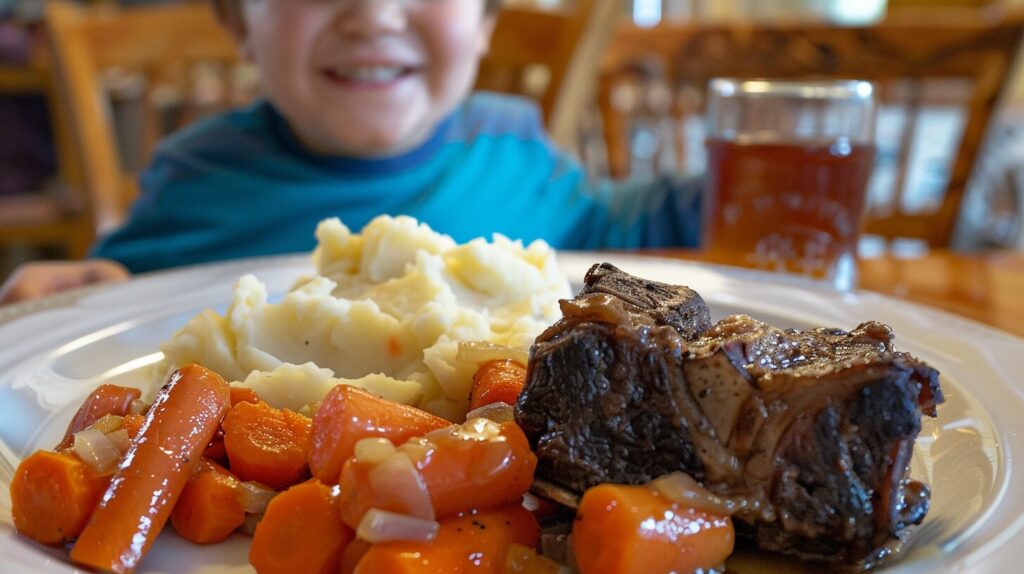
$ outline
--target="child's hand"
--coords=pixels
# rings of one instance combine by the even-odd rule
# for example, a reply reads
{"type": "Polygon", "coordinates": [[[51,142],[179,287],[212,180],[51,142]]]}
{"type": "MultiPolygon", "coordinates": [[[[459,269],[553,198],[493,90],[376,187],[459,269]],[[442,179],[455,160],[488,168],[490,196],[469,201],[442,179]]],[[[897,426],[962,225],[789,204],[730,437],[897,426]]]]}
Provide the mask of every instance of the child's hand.
{"type": "Polygon", "coordinates": [[[14,302],[39,298],[73,288],[101,282],[121,281],[129,277],[130,273],[125,267],[115,261],[104,259],[91,259],[83,261],[68,261],[34,262],[23,264],[17,267],[0,289],[0,305],[14,302]]]}

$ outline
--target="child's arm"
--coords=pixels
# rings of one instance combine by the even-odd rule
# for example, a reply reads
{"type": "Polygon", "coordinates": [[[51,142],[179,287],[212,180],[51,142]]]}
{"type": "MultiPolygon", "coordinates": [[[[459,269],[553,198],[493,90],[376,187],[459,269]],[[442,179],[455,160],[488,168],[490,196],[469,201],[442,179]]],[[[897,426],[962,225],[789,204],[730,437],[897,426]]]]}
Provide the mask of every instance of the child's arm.
{"type": "Polygon", "coordinates": [[[105,259],[90,259],[83,261],[51,261],[26,263],[18,266],[0,288],[0,305],[39,298],[73,288],[96,283],[119,281],[129,278],[130,274],[126,268],[116,261],[105,259]]]}

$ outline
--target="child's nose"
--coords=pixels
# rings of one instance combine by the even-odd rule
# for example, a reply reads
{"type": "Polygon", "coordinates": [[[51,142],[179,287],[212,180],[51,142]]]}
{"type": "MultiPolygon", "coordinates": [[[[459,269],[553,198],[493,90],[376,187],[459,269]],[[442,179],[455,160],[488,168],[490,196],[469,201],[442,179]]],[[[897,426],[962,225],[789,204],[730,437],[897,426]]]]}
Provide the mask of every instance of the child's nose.
{"type": "Polygon", "coordinates": [[[340,8],[337,18],[337,26],[340,31],[347,34],[367,35],[403,31],[406,26],[405,0],[349,0],[339,3],[340,8]]]}

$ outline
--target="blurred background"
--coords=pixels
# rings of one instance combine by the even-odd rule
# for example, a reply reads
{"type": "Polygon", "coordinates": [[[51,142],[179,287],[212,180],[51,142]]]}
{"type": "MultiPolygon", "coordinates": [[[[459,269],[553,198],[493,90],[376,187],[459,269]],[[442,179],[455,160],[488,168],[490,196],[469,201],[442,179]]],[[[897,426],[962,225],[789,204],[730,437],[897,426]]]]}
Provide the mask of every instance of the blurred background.
{"type": "MultiPolygon", "coordinates": [[[[861,248],[862,258],[890,252],[913,257],[937,248],[964,251],[1024,249],[1024,75],[1018,54],[1024,27],[1024,0],[618,0],[614,1],[506,0],[494,47],[481,72],[479,87],[527,94],[539,100],[555,139],[577,152],[594,178],[640,179],[661,173],[701,174],[704,169],[702,107],[707,78],[719,75],[837,76],[857,72],[878,83],[882,99],[877,128],[877,161],[870,185],[872,212],[861,248]],[[519,17],[534,11],[548,15],[542,23],[519,26],[519,17]]],[[[155,2],[89,2],[0,0],[0,279],[22,260],[57,257],[83,258],[95,236],[116,225],[134,196],[134,177],[162,135],[213,111],[243,104],[259,95],[259,77],[233,53],[230,38],[217,25],[206,2],[160,2],[187,10],[143,15],[155,2]]]]}

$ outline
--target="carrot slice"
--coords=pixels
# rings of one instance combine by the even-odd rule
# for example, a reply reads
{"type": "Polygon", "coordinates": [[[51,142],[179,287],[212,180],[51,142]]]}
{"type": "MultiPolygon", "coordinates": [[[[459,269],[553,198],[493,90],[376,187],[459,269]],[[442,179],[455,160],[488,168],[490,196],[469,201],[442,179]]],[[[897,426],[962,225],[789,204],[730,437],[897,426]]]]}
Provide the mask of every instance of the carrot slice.
{"type": "Polygon", "coordinates": [[[259,403],[260,400],[255,390],[247,387],[240,387],[230,386],[231,405],[234,406],[241,402],[259,403]]]}
{"type": "Polygon", "coordinates": [[[133,439],[138,435],[145,420],[145,416],[136,414],[126,414],[122,420],[122,429],[125,430],[129,437],[133,439]]]}
{"type": "Polygon", "coordinates": [[[484,362],[473,376],[473,385],[470,396],[470,411],[492,403],[503,402],[511,405],[515,404],[526,382],[526,367],[512,359],[496,360],[484,362]]]}
{"type": "Polygon", "coordinates": [[[373,545],[359,562],[354,574],[436,574],[485,573],[503,574],[509,545],[517,544],[533,548],[537,546],[541,531],[534,517],[518,504],[507,507],[456,517],[441,521],[437,538],[431,542],[388,542],[373,545]]]}
{"type": "Polygon", "coordinates": [[[24,535],[42,544],[53,545],[63,544],[74,540],[82,531],[106,488],[110,478],[100,476],[74,454],[39,450],[20,463],[11,482],[12,515],[16,529],[24,535]]]}
{"type": "Polygon", "coordinates": [[[256,481],[276,489],[292,484],[308,476],[307,457],[309,451],[311,420],[288,409],[276,409],[265,403],[240,402],[229,411],[223,422],[224,437],[223,441],[232,472],[243,481],[256,481]]]}
{"type": "Polygon", "coordinates": [[[451,425],[449,421],[415,408],[377,397],[363,390],[345,385],[339,385],[328,393],[313,419],[312,436],[312,446],[308,461],[313,475],[326,484],[337,484],[344,462],[353,455],[355,444],[361,439],[373,437],[384,437],[399,445],[411,438],[451,425]]]}
{"type": "Polygon", "coordinates": [[[583,496],[574,525],[572,539],[578,565],[582,574],[593,574],[607,572],[690,572],[720,567],[732,551],[735,538],[731,519],[678,505],[644,486],[633,486],[604,484],[589,489],[583,496]]]}
{"type": "Polygon", "coordinates": [[[339,569],[338,574],[353,574],[358,564],[367,551],[373,546],[370,543],[359,539],[355,539],[348,544],[343,552],[339,569]]]}
{"type": "Polygon", "coordinates": [[[108,571],[128,573],[134,570],[166,523],[173,507],[201,458],[201,453],[214,434],[229,405],[228,385],[219,375],[198,365],[188,365],[175,372],[161,390],[148,412],[140,434],[133,442],[121,466],[114,475],[101,501],[71,552],[71,559],[77,563],[108,571]]]}
{"type": "Polygon", "coordinates": [[[103,384],[93,391],[84,401],[72,419],[61,442],[56,446],[55,450],[63,450],[71,447],[74,442],[74,434],[87,428],[105,415],[125,416],[129,412],[132,402],[141,397],[141,390],[108,384],[103,384]]]}
{"type": "Polygon", "coordinates": [[[290,488],[272,499],[263,518],[256,528],[250,550],[249,560],[259,574],[332,574],[337,573],[344,550],[355,534],[339,520],[336,499],[337,487],[331,488],[313,479],[290,488]]]}
{"type": "MultiPolygon", "coordinates": [[[[437,518],[443,518],[471,510],[483,510],[521,502],[523,494],[530,486],[537,461],[522,430],[513,422],[499,424],[483,419],[475,419],[461,425],[452,427],[409,442],[401,451],[412,453],[410,457],[421,474],[437,518]]],[[[354,457],[346,463],[341,476],[342,519],[351,527],[356,528],[367,510],[374,508],[400,513],[409,512],[402,497],[391,491],[378,489],[370,476],[376,465],[354,457]]]]}
{"type": "Polygon", "coordinates": [[[239,501],[238,494],[238,480],[226,470],[212,463],[203,466],[188,482],[175,505],[171,514],[171,521],[176,531],[182,538],[197,544],[209,544],[223,541],[244,523],[246,514],[239,501]]]}

